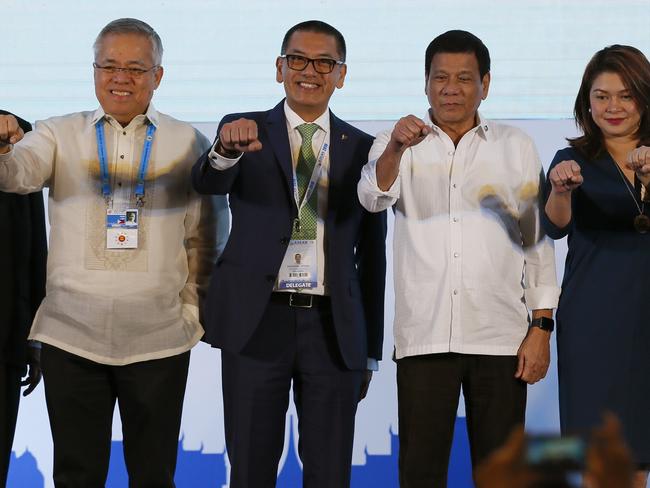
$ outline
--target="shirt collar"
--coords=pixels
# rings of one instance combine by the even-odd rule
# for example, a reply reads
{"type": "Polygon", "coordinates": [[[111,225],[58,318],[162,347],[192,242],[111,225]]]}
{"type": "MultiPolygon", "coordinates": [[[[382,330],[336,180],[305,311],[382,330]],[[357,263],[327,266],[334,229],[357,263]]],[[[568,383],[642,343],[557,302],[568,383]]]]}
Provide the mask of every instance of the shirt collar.
{"type": "MultiPolygon", "coordinates": [[[[483,136],[487,141],[491,137],[493,137],[493,130],[491,122],[487,119],[483,118],[480,112],[477,112],[477,118],[478,122],[476,126],[468,131],[469,132],[475,131],[478,134],[483,136]]],[[[428,109],[423,119],[425,123],[431,127],[434,131],[436,133],[442,132],[442,129],[433,123],[429,114],[428,109]]]]}
{"type": "MultiPolygon", "coordinates": [[[[149,122],[157,128],[159,123],[159,114],[152,103],[150,103],[146,112],[143,114],[136,116],[131,123],[136,120],[136,124],[141,121],[143,124],[149,122]]],[[[90,125],[95,125],[99,121],[111,116],[105,113],[104,109],[100,106],[94,113],[90,121],[90,125]]]]}
{"type": "MultiPolygon", "coordinates": [[[[287,122],[291,130],[295,130],[299,125],[307,123],[297,113],[291,109],[286,100],[285,99],[284,106],[284,111],[287,122]]],[[[317,124],[324,132],[329,133],[330,125],[330,118],[329,109],[326,109],[324,113],[314,120],[313,123],[317,124]]]]}

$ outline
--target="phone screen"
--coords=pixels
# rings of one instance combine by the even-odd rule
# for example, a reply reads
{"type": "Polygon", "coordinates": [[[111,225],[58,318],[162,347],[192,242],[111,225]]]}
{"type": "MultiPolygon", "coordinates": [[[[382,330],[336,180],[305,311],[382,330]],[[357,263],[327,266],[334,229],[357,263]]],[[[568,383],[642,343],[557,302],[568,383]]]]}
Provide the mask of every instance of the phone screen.
{"type": "Polygon", "coordinates": [[[554,436],[539,435],[531,436],[527,441],[527,461],[530,466],[540,468],[545,470],[568,471],[582,470],[584,468],[585,448],[585,443],[580,437],[562,437],[554,436]]]}

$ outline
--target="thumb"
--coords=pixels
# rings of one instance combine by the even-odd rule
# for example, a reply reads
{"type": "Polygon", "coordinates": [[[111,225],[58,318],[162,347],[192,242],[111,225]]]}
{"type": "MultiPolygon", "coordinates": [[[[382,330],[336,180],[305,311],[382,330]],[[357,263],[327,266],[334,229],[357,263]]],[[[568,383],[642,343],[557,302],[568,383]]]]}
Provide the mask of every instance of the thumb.
{"type": "Polygon", "coordinates": [[[518,354],[518,362],[517,369],[514,377],[520,379],[522,376],[524,371],[525,361],[524,355],[520,352],[518,354]]]}
{"type": "Polygon", "coordinates": [[[251,143],[250,143],[247,150],[252,152],[261,150],[263,146],[261,142],[258,140],[256,140],[251,143]]]}
{"type": "Polygon", "coordinates": [[[10,136],[9,141],[12,145],[20,141],[23,137],[24,133],[22,129],[20,128],[16,131],[10,136]]]}

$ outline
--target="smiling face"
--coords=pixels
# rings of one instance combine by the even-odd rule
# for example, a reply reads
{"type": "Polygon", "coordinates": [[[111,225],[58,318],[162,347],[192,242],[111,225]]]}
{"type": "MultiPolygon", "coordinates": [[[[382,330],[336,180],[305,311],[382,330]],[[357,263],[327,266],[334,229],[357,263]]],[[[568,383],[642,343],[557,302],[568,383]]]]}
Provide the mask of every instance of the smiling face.
{"type": "Polygon", "coordinates": [[[445,131],[450,130],[457,134],[463,134],[475,126],[476,113],[481,101],[487,97],[490,79],[489,72],[481,79],[477,57],[472,53],[450,53],[440,52],[433,55],[429,74],[425,81],[425,92],[429,101],[435,123],[445,131]]]}
{"type": "MultiPolygon", "coordinates": [[[[343,88],[346,71],[346,65],[336,65],[331,73],[323,74],[316,72],[312,63],[308,63],[307,67],[301,71],[292,70],[287,64],[286,59],[278,57],[276,61],[276,79],[279,83],[283,83],[288,105],[304,120],[310,122],[325,112],[335,88],[343,88]]],[[[325,58],[340,61],[340,55],[337,51],[336,39],[332,35],[306,31],[296,31],[291,36],[286,48],[286,55],[298,55],[313,59],[325,58]]]]}
{"type": "Polygon", "coordinates": [[[124,126],[128,125],[135,116],[145,113],[153,96],[154,91],[158,88],[163,74],[162,67],[150,70],[154,65],[152,42],[145,36],[134,34],[108,34],[101,42],[95,61],[98,66],[122,68],[135,68],[149,71],[137,76],[119,71],[115,73],[108,73],[100,69],[95,69],[94,77],[96,97],[105,112],[113,117],[124,126]]]}
{"type": "Polygon", "coordinates": [[[595,78],[590,91],[590,106],[591,116],[594,122],[601,130],[604,138],[636,138],[641,118],[637,105],[629,89],[627,89],[619,75],[613,72],[603,72],[595,78]]]}

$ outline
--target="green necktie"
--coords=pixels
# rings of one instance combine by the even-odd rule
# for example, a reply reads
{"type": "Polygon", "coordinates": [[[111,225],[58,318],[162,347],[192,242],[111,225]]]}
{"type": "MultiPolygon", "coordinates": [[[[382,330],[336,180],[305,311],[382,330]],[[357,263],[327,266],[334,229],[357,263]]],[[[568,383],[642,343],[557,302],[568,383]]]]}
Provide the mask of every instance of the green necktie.
{"type": "MultiPolygon", "coordinates": [[[[296,172],[299,200],[301,202],[309,184],[316,161],[312,146],[312,139],[314,135],[319,128],[318,124],[303,124],[297,127],[298,132],[301,134],[302,142],[296,168],[296,172]]],[[[299,217],[299,225],[295,224],[293,229],[291,238],[295,240],[316,240],[317,218],[317,200],[318,186],[315,187],[309,199],[300,212],[299,217]]]]}

